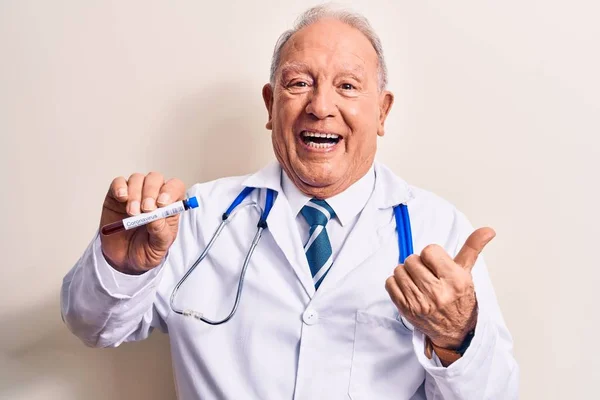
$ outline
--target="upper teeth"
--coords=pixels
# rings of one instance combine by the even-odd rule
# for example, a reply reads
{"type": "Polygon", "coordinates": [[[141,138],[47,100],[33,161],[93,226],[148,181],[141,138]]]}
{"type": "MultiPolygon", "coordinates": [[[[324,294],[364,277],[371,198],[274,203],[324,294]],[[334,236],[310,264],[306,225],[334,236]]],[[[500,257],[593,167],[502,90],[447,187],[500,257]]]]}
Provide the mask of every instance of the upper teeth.
{"type": "Polygon", "coordinates": [[[304,137],[316,137],[327,138],[338,139],[339,137],[340,136],[336,134],[326,133],[318,133],[314,132],[304,131],[302,133],[304,137]]]}

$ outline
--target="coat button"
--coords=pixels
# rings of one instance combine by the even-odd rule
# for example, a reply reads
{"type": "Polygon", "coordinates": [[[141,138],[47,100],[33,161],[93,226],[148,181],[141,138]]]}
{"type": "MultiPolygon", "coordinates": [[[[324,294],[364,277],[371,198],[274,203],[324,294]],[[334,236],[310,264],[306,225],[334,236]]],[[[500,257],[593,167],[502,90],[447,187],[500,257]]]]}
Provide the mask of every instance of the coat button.
{"type": "Polygon", "coordinates": [[[302,318],[304,323],[308,325],[313,325],[317,323],[319,317],[317,311],[313,309],[307,309],[303,314],[302,318]]]}

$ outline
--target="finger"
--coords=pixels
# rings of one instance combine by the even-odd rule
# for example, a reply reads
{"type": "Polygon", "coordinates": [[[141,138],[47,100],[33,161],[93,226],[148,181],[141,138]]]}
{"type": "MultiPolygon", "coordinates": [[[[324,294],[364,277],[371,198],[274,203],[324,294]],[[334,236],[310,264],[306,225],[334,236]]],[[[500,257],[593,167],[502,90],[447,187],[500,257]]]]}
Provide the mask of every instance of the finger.
{"type": "Polygon", "coordinates": [[[394,276],[390,276],[386,281],[385,287],[391,299],[400,311],[402,313],[406,312],[407,306],[406,300],[396,281],[394,276]]]}
{"type": "Polygon", "coordinates": [[[167,181],[160,189],[159,195],[157,199],[157,205],[160,207],[168,205],[176,201],[181,200],[185,198],[185,187],[184,183],[180,180],[174,178],[167,181]]]}
{"type": "Polygon", "coordinates": [[[148,212],[152,211],[156,209],[156,200],[159,194],[160,189],[164,183],[164,178],[162,174],[155,172],[151,172],[145,176],[143,185],[142,190],[142,197],[141,208],[143,212],[148,212]]]}
{"type": "Polygon", "coordinates": [[[479,255],[485,246],[495,237],[496,233],[492,228],[484,227],[476,230],[470,235],[454,259],[455,262],[464,268],[470,271],[473,267],[479,255]]]}
{"type": "Polygon", "coordinates": [[[109,188],[109,195],[113,198],[119,202],[123,202],[127,201],[127,192],[128,194],[127,186],[127,182],[124,177],[116,177],[112,182],[109,188]]]}
{"type": "MultiPolygon", "coordinates": [[[[185,198],[185,185],[180,179],[171,179],[164,183],[161,187],[155,204],[159,207],[166,206],[174,202],[185,198]]],[[[179,220],[179,215],[175,214],[165,219],[161,219],[154,221],[147,226],[148,232],[152,235],[160,235],[164,233],[166,238],[171,236],[171,231],[165,229],[169,224],[173,225],[177,225],[179,220]]]]}
{"type": "Polygon", "coordinates": [[[412,280],[421,292],[431,297],[435,294],[435,288],[439,286],[439,280],[427,266],[426,266],[418,255],[413,254],[405,259],[404,268],[412,280]]]}
{"type": "Polygon", "coordinates": [[[444,248],[436,244],[432,244],[425,247],[420,254],[420,258],[424,265],[438,278],[443,278],[448,276],[451,274],[452,268],[456,268],[456,263],[444,249],[444,248]]]}
{"type": "Polygon", "coordinates": [[[169,223],[166,220],[173,221],[176,227],[179,221],[179,215],[174,215],[167,218],[161,218],[146,225],[147,232],[149,233],[149,242],[152,248],[158,249],[161,251],[166,251],[174,239],[174,234],[169,223]]]}
{"type": "Polygon", "coordinates": [[[406,270],[405,266],[401,263],[394,271],[394,277],[398,286],[404,297],[407,307],[408,315],[420,313],[421,307],[421,301],[424,297],[406,270]]]}
{"type": "Polygon", "coordinates": [[[130,215],[137,215],[141,212],[140,208],[142,192],[142,188],[144,180],[144,175],[137,173],[133,173],[129,178],[127,182],[128,188],[127,213],[130,215]]]}

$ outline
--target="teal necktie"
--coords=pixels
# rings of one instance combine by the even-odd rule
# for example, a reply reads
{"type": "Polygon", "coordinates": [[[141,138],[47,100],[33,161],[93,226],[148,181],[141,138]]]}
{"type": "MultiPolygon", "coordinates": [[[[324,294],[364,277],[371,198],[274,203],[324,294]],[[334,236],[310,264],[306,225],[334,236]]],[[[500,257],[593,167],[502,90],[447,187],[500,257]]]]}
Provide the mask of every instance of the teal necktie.
{"type": "Polygon", "coordinates": [[[304,217],[310,226],[309,238],[304,248],[313,279],[316,290],[319,287],[333,263],[331,244],[325,228],[329,220],[335,216],[333,209],[324,200],[312,199],[302,208],[301,213],[304,217]]]}

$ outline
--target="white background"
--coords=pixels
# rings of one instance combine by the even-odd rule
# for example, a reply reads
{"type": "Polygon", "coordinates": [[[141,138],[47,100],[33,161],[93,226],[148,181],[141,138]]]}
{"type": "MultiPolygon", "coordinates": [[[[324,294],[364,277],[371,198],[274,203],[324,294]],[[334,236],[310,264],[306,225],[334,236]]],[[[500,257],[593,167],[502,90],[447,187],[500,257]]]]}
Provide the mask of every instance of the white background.
{"type": "MultiPolygon", "coordinates": [[[[103,197],[113,176],[157,170],[190,184],[229,175],[252,173],[273,158],[260,91],[267,78],[274,40],[313,2],[268,0],[252,1],[48,1],[0,0],[0,121],[2,277],[0,281],[0,398],[21,400],[128,399],[174,399],[167,337],[156,333],[149,341],[105,350],[87,349],[65,329],[60,319],[58,298],[61,281],[97,230],[103,197]]],[[[597,295],[600,282],[598,248],[599,229],[600,67],[600,6],[594,1],[352,1],[352,7],[366,15],[382,38],[390,72],[390,87],[397,97],[377,156],[404,179],[442,195],[463,210],[475,225],[492,225],[499,235],[484,251],[503,311],[515,340],[515,353],[521,367],[521,399],[586,399],[594,397],[594,383],[600,381],[597,295]]]]}

